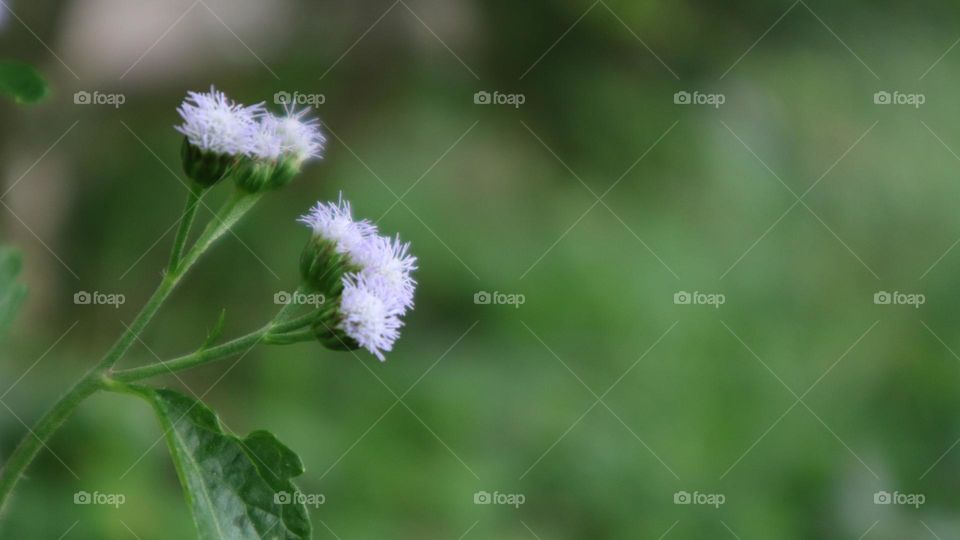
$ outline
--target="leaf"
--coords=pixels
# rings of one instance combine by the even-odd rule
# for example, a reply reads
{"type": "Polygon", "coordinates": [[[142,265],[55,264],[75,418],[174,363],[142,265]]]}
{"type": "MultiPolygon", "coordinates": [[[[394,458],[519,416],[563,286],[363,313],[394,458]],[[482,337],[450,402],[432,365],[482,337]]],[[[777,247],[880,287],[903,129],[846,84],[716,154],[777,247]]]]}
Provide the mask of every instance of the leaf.
{"type": "Polygon", "coordinates": [[[7,94],[19,103],[34,103],[44,98],[48,93],[48,86],[45,80],[33,66],[19,61],[0,61],[0,92],[7,94]]]}
{"type": "Polygon", "coordinates": [[[294,500],[290,495],[298,492],[290,479],[303,473],[303,464],[296,454],[266,431],[255,431],[243,440],[223,432],[216,414],[202,403],[176,392],[138,387],[137,391],[151,400],[165,430],[167,442],[198,531],[198,538],[204,540],[237,539],[308,539],[311,534],[311,524],[301,496],[294,500]]]}
{"type": "Polygon", "coordinates": [[[13,320],[26,294],[26,287],[17,281],[22,265],[20,253],[13,249],[0,246],[0,339],[1,341],[13,320]]]}
{"type": "Polygon", "coordinates": [[[200,350],[204,350],[211,346],[221,336],[224,326],[226,313],[226,309],[222,309],[217,321],[214,326],[209,332],[203,344],[201,345],[200,350]]]}

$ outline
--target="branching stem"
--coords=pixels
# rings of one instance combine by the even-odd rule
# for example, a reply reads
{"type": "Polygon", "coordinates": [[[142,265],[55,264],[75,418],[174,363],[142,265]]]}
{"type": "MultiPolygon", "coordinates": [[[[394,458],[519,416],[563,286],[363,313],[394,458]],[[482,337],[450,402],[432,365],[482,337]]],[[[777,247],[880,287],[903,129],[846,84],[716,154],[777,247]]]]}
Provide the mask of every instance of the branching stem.
{"type": "MultiPolygon", "coordinates": [[[[185,243],[195,215],[201,192],[197,189],[191,189],[171,254],[170,264],[159,285],[140,311],[99,363],[89,371],[54,404],[23,437],[0,471],[0,510],[2,510],[17,482],[39,451],[82,401],[97,391],[105,388],[111,383],[110,375],[113,367],[125,354],[156,314],[183,277],[204,253],[220,238],[225,234],[255,205],[261,195],[237,191],[207,225],[190,250],[183,254],[185,243]]],[[[186,358],[213,351],[234,354],[237,347],[254,344],[268,335],[255,332],[237,340],[190,355],[186,358]]],[[[194,365],[213,360],[205,360],[194,365]]]]}

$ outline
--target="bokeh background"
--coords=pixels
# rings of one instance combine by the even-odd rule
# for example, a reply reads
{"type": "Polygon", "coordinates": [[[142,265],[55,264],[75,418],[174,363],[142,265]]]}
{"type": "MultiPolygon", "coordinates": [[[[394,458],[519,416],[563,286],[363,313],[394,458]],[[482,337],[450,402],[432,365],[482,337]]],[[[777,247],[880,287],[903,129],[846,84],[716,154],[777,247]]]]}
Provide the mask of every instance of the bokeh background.
{"type": "MultiPolygon", "coordinates": [[[[959,6],[946,2],[706,2],[435,0],[315,2],[289,0],[51,1],[3,0],[0,56],[35,63],[52,84],[51,98],[32,108],[0,102],[0,241],[23,250],[30,295],[0,358],[0,461],[55,397],[99,358],[157,283],[184,197],[175,109],[186,91],[217,86],[241,102],[272,101],[276,91],[324,96],[314,114],[328,126],[329,150],[287,189],[270,196],[202,262],[124,361],[128,367],[191,351],[225,307],[228,337],[256,328],[274,312],[273,294],[296,288],[298,255],[308,232],[293,220],[314,202],[345,194],[358,213],[411,241],[420,260],[417,306],[387,363],[309,345],[258,348],[243,357],[155,383],[201,396],[236,434],[266,427],[301,455],[307,468],[298,485],[326,502],[312,511],[316,538],[578,539],[583,538],[951,538],[960,534],[956,477],[960,471],[960,339],[957,335],[960,212],[959,6]],[[78,290],[124,294],[121,307],[74,305],[78,290]],[[74,104],[76,91],[123,94],[121,107],[74,104]],[[480,491],[524,495],[521,507],[474,504],[480,491]],[[924,294],[922,306],[875,304],[879,291],[924,294]],[[877,91],[924,95],[921,107],[873,102],[877,91]],[[723,95],[721,107],[674,103],[680,91],[723,95]],[[522,106],[474,103],[479,91],[524,95],[522,106]],[[720,306],[675,304],[675,293],[723,294],[720,306]],[[674,504],[680,492],[723,495],[722,506],[674,504]],[[524,295],[520,306],[474,303],[482,291],[524,295]],[[923,505],[874,504],[877,492],[923,495],[923,505]]],[[[146,405],[126,396],[99,395],[87,401],[35,462],[0,520],[2,538],[191,538],[195,533],[156,421],[146,405]],[[77,491],[125,494],[121,508],[74,505],[77,491]]],[[[206,201],[215,209],[227,187],[206,201]]]]}

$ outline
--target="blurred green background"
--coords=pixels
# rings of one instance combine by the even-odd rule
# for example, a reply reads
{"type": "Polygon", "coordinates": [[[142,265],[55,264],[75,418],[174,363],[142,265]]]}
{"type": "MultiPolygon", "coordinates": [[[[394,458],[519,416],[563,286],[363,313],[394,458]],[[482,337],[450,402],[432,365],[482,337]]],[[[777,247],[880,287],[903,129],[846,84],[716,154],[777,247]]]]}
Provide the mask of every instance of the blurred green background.
{"type": "MultiPolygon", "coordinates": [[[[256,349],[245,356],[156,383],[202,396],[235,434],[267,428],[302,456],[308,471],[298,482],[304,492],[325,494],[325,503],[312,510],[316,538],[578,539],[583,538],[949,538],[959,536],[960,339],[957,335],[960,135],[959,6],[946,2],[665,2],[441,1],[311,2],[291,0],[49,1],[2,0],[10,6],[0,30],[0,56],[34,62],[51,81],[53,95],[37,107],[0,103],[1,242],[22,248],[30,294],[0,361],[0,461],[52,401],[102,354],[157,284],[184,198],[175,109],[186,91],[216,86],[242,102],[271,101],[277,91],[325,96],[315,113],[328,126],[328,154],[283,191],[270,196],[198,266],[124,362],[128,367],[191,351],[226,307],[228,338],[260,326],[274,311],[273,295],[297,286],[297,256],[309,233],[293,220],[314,202],[345,194],[359,214],[410,240],[420,261],[417,307],[387,363],[306,344],[256,349]],[[119,308],[73,304],[76,291],[120,292],[128,301],[119,308]],[[74,104],[76,91],[124,94],[122,107],[74,104]],[[481,491],[524,495],[522,507],[473,504],[481,491]],[[924,294],[923,306],[875,304],[879,291],[924,294]],[[524,95],[520,107],[474,103],[479,91],[524,95]],[[474,303],[481,291],[524,295],[520,307],[474,303]],[[873,102],[877,91],[925,96],[921,107],[873,102]],[[723,294],[722,306],[675,304],[675,293],[723,294]],[[722,106],[674,103],[680,91],[724,95],[722,106]],[[924,505],[874,504],[879,492],[924,495],[924,505]],[[723,505],[674,504],[681,492],[723,495],[723,505]]],[[[195,533],[156,421],[146,405],[126,396],[98,395],[84,404],[29,470],[0,521],[0,538],[191,538],[195,533]],[[74,505],[77,491],[125,494],[121,507],[74,505]]],[[[207,200],[213,209],[228,191],[222,188],[207,200]]]]}

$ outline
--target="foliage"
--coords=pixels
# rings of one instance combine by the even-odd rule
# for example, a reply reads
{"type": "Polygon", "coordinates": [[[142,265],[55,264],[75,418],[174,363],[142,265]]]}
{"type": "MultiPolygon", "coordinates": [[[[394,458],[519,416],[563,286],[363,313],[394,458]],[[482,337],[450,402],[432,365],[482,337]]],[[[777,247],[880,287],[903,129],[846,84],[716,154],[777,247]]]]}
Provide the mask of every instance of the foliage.
{"type": "Polygon", "coordinates": [[[0,92],[20,103],[27,104],[38,102],[48,94],[48,86],[45,80],[35,68],[29,64],[17,61],[0,61],[0,92]]]}

